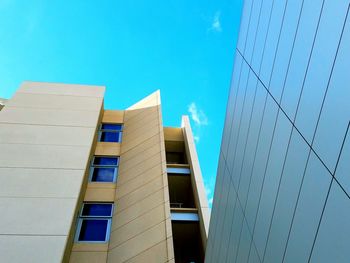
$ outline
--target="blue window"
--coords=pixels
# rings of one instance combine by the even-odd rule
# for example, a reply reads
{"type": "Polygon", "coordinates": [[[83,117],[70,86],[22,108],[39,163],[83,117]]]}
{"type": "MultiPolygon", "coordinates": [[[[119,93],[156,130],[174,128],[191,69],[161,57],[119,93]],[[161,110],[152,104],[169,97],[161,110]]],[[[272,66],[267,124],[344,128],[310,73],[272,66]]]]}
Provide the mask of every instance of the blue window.
{"type": "Polygon", "coordinates": [[[94,217],[103,216],[112,216],[112,204],[108,203],[85,203],[83,206],[83,208],[81,214],[83,216],[96,216],[94,217]]]}
{"type": "Polygon", "coordinates": [[[118,173],[119,157],[115,156],[95,156],[92,161],[90,169],[90,181],[93,182],[116,182],[117,174],[118,173]]]}
{"type": "Polygon", "coordinates": [[[109,124],[105,123],[100,126],[99,135],[99,141],[102,142],[121,142],[122,138],[122,134],[123,126],[122,124],[109,124]]]}
{"type": "Polygon", "coordinates": [[[96,242],[94,241],[101,242],[105,242],[106,240],[106,234],[108,226],[108,220],[100,219],[83,219],[81,223],[81,227],[78,240],[79,241],[96,242]]]}
{"type": "Polygon", "coordinates": [[[109,240],[111,221],[112,216],[113,212],[113,203],[84,203],[80,214],[77,227],[77,231],[75,241],[78,242],[92,242],[103,243],[109,240]]]}
{"type": "Polygon", "coordinates": [[[190,174],[190,169],[185,167],[167,167],[167,173],[170,174],[190,174]]]}
{"type": "Polygon", "coordinates": [[[171,220],[174,221],[199,221],[198,213],[191,213],[171,212],[171,220]]]}

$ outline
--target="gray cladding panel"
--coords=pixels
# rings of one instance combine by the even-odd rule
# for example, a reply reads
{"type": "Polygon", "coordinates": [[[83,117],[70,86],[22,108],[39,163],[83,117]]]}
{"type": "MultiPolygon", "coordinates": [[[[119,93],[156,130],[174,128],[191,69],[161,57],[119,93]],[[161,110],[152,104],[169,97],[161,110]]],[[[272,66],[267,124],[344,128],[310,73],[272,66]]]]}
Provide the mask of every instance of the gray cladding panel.
{"type": "Polygon", "coordinates": [[[350,35],[349,0],[299,0],[295,1],[245,0],[242,16],[227,114],[216,185],[213,206],[206,262],[266,262],[347,262],[349,258],[349,209],[350,179],[349,175],[350,141],[349,129],[350,115],[349,69],[350,45],[350,35]]]}
{"type": "Polygon", "coordinates": [[[337,184],[333,183],[330,192],[328,200],[315,244],[311,259],[311,262],[316,262],[325,263],[330,262],[345,263],[349,261],[350,255],[349,245],[350,239],[350,204],[348,198],[337,184]]]}

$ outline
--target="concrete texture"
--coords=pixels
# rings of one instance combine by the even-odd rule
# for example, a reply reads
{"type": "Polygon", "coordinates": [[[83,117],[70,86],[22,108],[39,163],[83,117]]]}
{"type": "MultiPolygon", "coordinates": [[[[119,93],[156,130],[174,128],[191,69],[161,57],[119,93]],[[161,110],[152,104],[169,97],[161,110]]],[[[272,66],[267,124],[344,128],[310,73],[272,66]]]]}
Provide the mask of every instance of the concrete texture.
{"type": "Polygon", "coordinates": [[[124,123],[123,140],[121,146],[121,156],[115,203],[116,207],[113,218],[107,262],[167,262],[173,258],[172,242],[167,241],[171,239],[170,216],[169,198],[165,165],[165,153],[160,106],[160,99],[159,92],[156,92],[131,107],[124,112],[124,123]]]}
{"type": "Polygon", "coordinates": [[[0,235],[0,253],[2,262],[15,262],[38,263],[40,262],[61,263],[62,252],[65,246],[66,238],[65,236],[39,236],[37,235],[33,236],[11,235],[0,235]]]}
{"type": "Polygon", "coordinates": [[[72,223],[75,217],[75,213],[94,136],[103,104],[104,87],[77,85],[70,85],[55,83],[25,82],[0,113],[0,208],[2,212],[2,218],[0,222],[0,249],[1,261],[9,263],[30,262],[62,262],[72,223]]]}
{"type": "Polygon", "coordinates": [[[202,241],[205,249],[208,236],[210,216],[210,210],[209,208],[203,180],[196,150],[193,136],[188,116],[182,116],[182,125],[186,152],[188,157],[191,170],[191,178],[195,199],[198,209],[200,220],[200,226],[202,241]]]}

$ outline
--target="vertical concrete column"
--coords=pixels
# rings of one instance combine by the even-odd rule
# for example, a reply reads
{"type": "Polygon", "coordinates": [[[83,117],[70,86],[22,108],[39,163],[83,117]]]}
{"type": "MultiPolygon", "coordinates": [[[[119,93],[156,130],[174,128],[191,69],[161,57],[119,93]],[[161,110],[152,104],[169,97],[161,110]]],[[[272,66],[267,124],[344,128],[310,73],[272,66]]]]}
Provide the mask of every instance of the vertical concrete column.
{"type": "Polygon", "coordinates": [[[206,248],[206,244],[208,236],[209,223],[210,219],[210,211],[206,195],[201,171],[197,154],[194,142],[192,131],[189,120],[188,116],[182,116],[182,125],[184,137],[186,152],[190,166],[191,170],[191,179],[192,185],[194,192],[195,200],[197,204],[200,221],[200,227],[202,240],[204,249],[206,248]]]}
{"type": "Polygon", "coordinates": [[[121,146],[121,155],[115,202],[115,211],[113,218],[107,262],[111,263],[124,262],[172,262],[174,258],[172,238],[169,197],[166,170],[165,150],[159,91],[157,91],[126,110],[124,114],[124,123],[123,140],[121,146]]]}

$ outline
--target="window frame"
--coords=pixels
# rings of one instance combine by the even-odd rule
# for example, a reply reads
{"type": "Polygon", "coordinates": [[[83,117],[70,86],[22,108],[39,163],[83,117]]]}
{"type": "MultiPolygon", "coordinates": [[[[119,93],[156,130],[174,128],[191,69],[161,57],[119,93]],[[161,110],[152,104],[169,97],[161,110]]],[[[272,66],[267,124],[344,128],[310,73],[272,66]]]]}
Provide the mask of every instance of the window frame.
{"type": "Polygon", "coordinates": [[[120,160],[120,156],[111,156],[95,155],[91,160],[89,170],[89,182],[92,183],[116,183],[118,175],[119,164],[120,160]],[[113,180],[111,181],[105,182],[107,181],[93,181],[92,179],[95,168],[114,168],[113,180]],[[111,158],[117,158],[117,164],[115,165],[104,165],[94,164],[95,159],[96,157],[111,158]]]}
{"type": "Polygon", "coordinates": [[[109,242],[111,230],[112,216],[113,218],[114,208],[114,203],[106,202],[84,202],[82,205],[78,215],[74,240],[75,243],[97,243],[101,244],[109,242]],[[105,220],[107,221],[107,225],[105,237],[104,241],[93,241],[79,240],[79,237],[83,223],[86,219],[86,221],[91,220],[105,220]],[[85,204],[110,204],[111,206],[111,215],[109,216],[84,216],[82,215],[85,204]]]}
{"type": "Polygon", "coordinates": [[[104,132],[117,133],[119,134],[118,141],[116,142],[109,142],[112,143],[121,143],[122,141],[123,126],[125,126],[121,123],[101,123],[99,127],[98,134],[98,142],[104,142],[106,141],[101,141],[102,133],[104,132]],[[121,129],[120,130],[104,129],[101,127],[105,124],[117,125],[121,125],[121,129]]]}
{"type": "Polygon", "coordinates": [[[198,212],[179,212],[171,211],[171,221],[190,221],[199,222],[199,217],[198,212]]]}
{"type": "Polygon", "coordinates": [[[79,217],[87,218],[94,217],[94,218],[101,217],[105,218],[106,217],[112,217],[113,215],[114,206],[113,203],[109,202],[84,202],[82,206],[81,207],[79,214],[79,217]],[[95,204],[101,205],[106,204],[111,205],[111,212],[110,216],[87,216],[83,215],[84,206],[88,204],[88,205],[95,204]]]}
{"type": "Polygon", "coordinates": [[[170,174],[183,175],[190,175],[191,173],[191,169],[188,167],[167,167],[167,172],[170,176],[170,174]]]}

